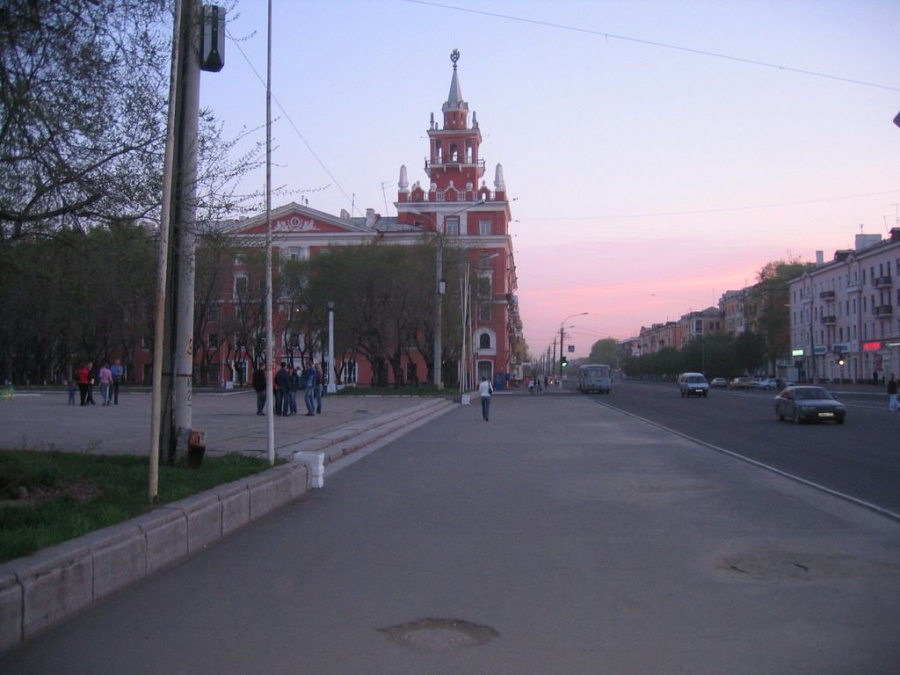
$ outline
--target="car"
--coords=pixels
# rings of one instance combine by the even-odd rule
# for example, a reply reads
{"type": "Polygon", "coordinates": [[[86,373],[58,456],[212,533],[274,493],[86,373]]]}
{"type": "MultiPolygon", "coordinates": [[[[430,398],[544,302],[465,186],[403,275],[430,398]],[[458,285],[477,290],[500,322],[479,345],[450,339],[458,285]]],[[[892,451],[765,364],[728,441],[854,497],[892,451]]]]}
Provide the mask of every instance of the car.
{"type": "Polygon", "coordinates": [[[821,386],[803,385],[785,387],[775,398],[775,417],[780,421],[788,419],[798,424],[807,421],[833,421],[839,424],[844,424],[846,413],[846,407],[827,390],[821,386]]]}
{"type": "Polygon", "coordinates": [[[749,377],[735,377],[727,386],[732,389],[748,389],[753,387],[753,379],[749,377]]]}
{"type": "Polygon", "coordinates": [[[709,389],[709,384],[704,375],[700,373],[684,373],[678,377],[679,390],[682,397],[694,396],[692,395],[707,397],[709,389]]]}
{"type": "Polygon", "coordinates": [[[755,388],[766,390],[776,389],[782,386],[776,378],[762,378],[755,380],[754,385],[755,388]]]}
{"type": "Polygon", "coordinates": [[[728,386],[728,382],[726,378],[722,377],[717,377],[710,381],[710,388],[725,388],[728,386]]]}

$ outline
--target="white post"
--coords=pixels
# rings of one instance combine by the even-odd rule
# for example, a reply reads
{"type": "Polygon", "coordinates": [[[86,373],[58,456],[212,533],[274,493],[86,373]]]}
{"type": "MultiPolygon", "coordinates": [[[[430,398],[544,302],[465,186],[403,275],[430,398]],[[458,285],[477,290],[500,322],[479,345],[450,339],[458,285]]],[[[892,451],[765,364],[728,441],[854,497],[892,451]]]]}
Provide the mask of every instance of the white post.
{"type": "Polygon", "coordinates": [[[327,378],[327,394],[333,394],[337,392],[335,380],[336,372],[334,364],[334,302],[328,302],[328,352],[327,365],[328,369],[327,378]]]}

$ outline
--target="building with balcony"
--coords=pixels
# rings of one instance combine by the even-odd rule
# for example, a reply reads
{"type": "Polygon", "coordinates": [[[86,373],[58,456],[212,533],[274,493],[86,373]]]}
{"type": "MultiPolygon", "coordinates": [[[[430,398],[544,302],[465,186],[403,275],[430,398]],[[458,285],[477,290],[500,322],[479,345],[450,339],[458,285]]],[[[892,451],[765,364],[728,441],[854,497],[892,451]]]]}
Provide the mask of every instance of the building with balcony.
{"type": "Polygon", "coordinates": [[[900,287],[893,279],[900,279],[900,228],[894,228],[885,240],[879,235],[857,235],[854,249],[836,251],[832,260],[826,263],[821,252],[817,254],[816,266],[789,283],[789,300],[791,331],[791,355],[798,377],[805,381],[871,381],[874,376],[881,379],[900,373],[900,314],[893,309],[900,306],[900,287]]]}

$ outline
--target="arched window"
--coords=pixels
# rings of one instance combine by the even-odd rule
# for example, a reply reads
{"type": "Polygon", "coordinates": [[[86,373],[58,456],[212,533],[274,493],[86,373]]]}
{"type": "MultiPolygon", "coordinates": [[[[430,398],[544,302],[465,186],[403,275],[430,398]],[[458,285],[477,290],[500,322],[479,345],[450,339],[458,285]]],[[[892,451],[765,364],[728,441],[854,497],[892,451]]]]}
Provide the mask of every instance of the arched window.
{"type": "Polygon", "coordinates": [[[458,162],[458,149],[456,144],[451,144],[450,149],[450,162],[458,162]]]}
{"type": "Polygon", "coordinates": [[[487,350],[491,348],[491,336],[487,333],[481,333],[479,340],[479,349],[487,350]]]}

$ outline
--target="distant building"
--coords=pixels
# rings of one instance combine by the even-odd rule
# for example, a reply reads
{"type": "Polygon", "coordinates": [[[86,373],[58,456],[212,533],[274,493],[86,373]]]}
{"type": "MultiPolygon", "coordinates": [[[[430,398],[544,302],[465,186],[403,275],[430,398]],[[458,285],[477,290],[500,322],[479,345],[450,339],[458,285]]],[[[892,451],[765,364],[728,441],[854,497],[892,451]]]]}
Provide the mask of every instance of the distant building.
{"type": "Polygon", "coordinates": [[[871,381],[873,375],[881,379],[900,372],[898,349],[900,345],[900,312],[895,312],[893,307],[900,307],[900,285],[893,280],[900,277],[900,228],[894,228],[886,241],[877,235],[857,235],[854,249],[836,251],[832,261],[825,263],[822,253],[818,253],[816,267],[789,283],[789,297],[792,359],[800,379],[830,381],[846,379],[858,382],[871,381]]]}

